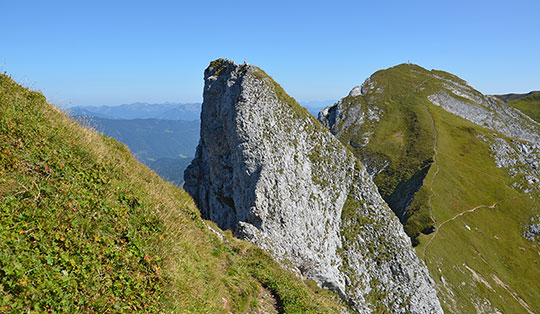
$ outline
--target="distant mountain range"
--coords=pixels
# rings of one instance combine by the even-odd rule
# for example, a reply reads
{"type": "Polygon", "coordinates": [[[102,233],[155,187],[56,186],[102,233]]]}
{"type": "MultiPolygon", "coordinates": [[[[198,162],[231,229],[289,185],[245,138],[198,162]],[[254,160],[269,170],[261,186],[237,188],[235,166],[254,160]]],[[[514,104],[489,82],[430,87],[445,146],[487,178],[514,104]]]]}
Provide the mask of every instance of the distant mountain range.
{"type": "Polygon", "coordinates": [[[128,146],[140,161],[147,163],[163,157],[168,157],[172,158],[181,157],[190,157],[194,156],[195,150],[199,137],[199,121],[194,121],[151,119],[133,119],[129,120],[111,119],[96,117],[83,117],[84,122],[95,128],[99,132],[114,138],[128,146]]]}
{"type": "MultiPolygon", "coordinates": [[[[113,119],[145,119],[150,118],[168,120],[200,120],[201,103],[167,103],[157,104],[141,103],[137,103],[127,104],[116,106],[77,106],[65,109],[72,116],[89,116],[113,119]]],[[[306,101],[300,102],[312,115],[316,116],[320,110],[337,102],[337,100],[326,100],[322,101],[306,101]]]]}
{"type": "Polygon", "coordinates": [[[531,91],[531,92],[520,94],[514,93],[498,95],[492,95],[503,101],[507,103],[512,101],[517,100],[530,96],[540,94],[540,91],[531,91]]]}
{"type": "Polygon", "coordinates": [[[201,103],[166,103],[160,104],[138,103],[131,104],[125,104],[117,106],[78,106],[65,109],[73,116],[90,116],[113,119],[141,119],[150,118],[168,120],[198,120],[200,117],[200,113],[201,103]]]}
{"type": "Polygon", "coordinates": [[[174,184],[180,187],[184,184],[184,171],[191,162],[193,157],[177,157],[175,158],[163,157],[148,163],[147,166],[153,170],[161,177],[165,180],[174,184]]]}
{"type": "MultiPolygon", "coordinates": [[[[78,106],[65,109],[69,114],[82,124],[91,126],[101,133],[114,138],[128,146],[135,157],[149,167],[166,180],[182,187],[184,169],[188,166],[195,154],[195,150],[199,140],[199,136],[201,104],[197,103],[165,103],[161,104],[133,103],[116,106],[78,106]]],[[[315,117],[322,108],[334,104],[335,100],[325,101],[307,101],[301,103],[315,117]]]]}
{"type": "Polygon", "coordinates": [[[140,161],[155,171],[163,178],[179,186],[183,184],[183,172],[193,157],[199,140],[199,128],[201,123],[197,120],[191,121],[177,120],[151,119],[113,119],[91,116],[74,116],[80,124],[93,127],[98,131],[127,145],[135,157],[140,161]]]}
{"type": "Polygon", "coordinates": [[[317,117],[319,112],[324,108],[331,105],[335,104],[338,100],[324,100],[322,101],[300,101],[299,103],[309,111],[313,116],[317,117]]]}

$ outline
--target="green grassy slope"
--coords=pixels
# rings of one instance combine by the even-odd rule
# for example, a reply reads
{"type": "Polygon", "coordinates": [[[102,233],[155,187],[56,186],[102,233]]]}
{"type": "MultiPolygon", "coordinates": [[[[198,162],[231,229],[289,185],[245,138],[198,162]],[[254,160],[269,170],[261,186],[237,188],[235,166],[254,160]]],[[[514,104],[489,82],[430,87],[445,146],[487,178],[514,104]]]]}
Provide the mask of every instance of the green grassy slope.
{"type": "MultiPolygon", "coordinates": [[[[355,108],[361,107],[361,113],[368,117],[368,108],[373,104],[384,112],[379,121],[365,119],[363,124],[345,125],[343,121],[337,125],[339,139],[351,148],[354,153],[362,160],[375,165],[380,169],[389,161],[384,170],[375,176],[374,181],[378,187],[381,194],[393,209],[392,199],[397,198],[393,194],[401,183],[405,183],[416,175],[419,176],[427,170],[433,159],[433,141],[434,135],[431,118],[427,109],[428,102],[425,97],[429,91],[435,90],[439,86],[430,81],[429,72],[424,69],[414,65],[402,65],[382,71],[376,72],[372,77],[372,81],[376,81],[381,92],[373,92],[353,97],[349,96],[342,99],[345,118],[352,113],[355,108]],[[369,132],[370,142],[363,147],[363,136],[369,132]]],[[[428,209],[425,201],[418,204],[413,204],[404,215],[405,231],[414,239],[423,230],[428,229],[433,225],[428,213],[428,209]]]]}
{"type": "Polygon", "coordinates": [[[507,105],[516,108],[536,121],[540,123],[540,93],[536,93],[520,99],[508,102],[507,105]]]}
{"type": "Polygon", "coordinates": [[[282,268],[268,255],[251,244],[234,239],[229,232],[221,233],[223,241],[209,229],[217,229],[213,223],[202,220],[190,197],[182,190],[168,184],[147,168],[134,160],[125,146],[105,136],[81,127],[48,104],[40,93],[23,88],[4,75],[0,75],[0,312],[81,312],[94,313],[127,312],[236,313],[256,311],[266,306],[261,293],[266,290],[273,293],[281,310],[286,313],[338,312],[340,307],[333,295],[316,287],[312,281],[304,282],[282,268]],[[225,309],[222,298],[228,301],[225,309]]]}
{"type": "Polygon", "coordinates": [[[430,169],[422,189],[431,196],[432,214],[435,221],[435,232],[428,235],[421,235],[416,249],[419,257],[424,259],[430,271],[431,277],[436,281],[440,299],[445,310],[452,313],[494,312],[493,307],[504,313],[537,313],[540,309],[540,301],[538,297],[540,277],[540,248],[522,236],[524,226],[540,205],[538,195],[529,196],[510,187],[513,182],[504,169],[496,167],[487,143],[478,138],[478,134],[489,136],[490,132],[449,113],[439,107],[431,106],[437,132],[437,155],[434,166],[430,169]]]}
{"type": "Polygon", "coordinates": [[[517,100],[536,94],[540,94],[540,91],[532,91],[528,93],[518,94],[513,93],[509,94],[497,95],[492,95],[505,102],[509,102],[517,100]]]}
{"type": "Polygon", "coordinates": [[[459,78],[441,71],[429,71],[414,65],[405,64],[375,73],[371,78],[375,87],[363,95],[342,99],[345,117],[361,106],[361,113],[368,117],[368,107],[376,106],[383,110],[380,121],[365,119],[362,125],[348,125],[341,120],[337,135],[360,157],[382,165],[381,160],[390,160],[389,166],[374,179],[384,197],[388,199],[399,183],[409,180],[414,174],[427,169],[427,174],[406,213],[405,230],[415,239],[417,255],[426,261],[431,276],[436,282],[439,297],[446,313],[493,313],[497,310],[503,313],[538,313],[540,309],[539,287],[540,277],[540,247],[523,238],[524,227],[540,206],[539,196],[535,194],[528,195],[511,187],[514,181],[505,170],[496,166],[488,144],[479,135],[491,138],[494,133],[454,115],[431,103],[427,96],[442,89],[449,83],[441,78],[462,83],[459,78]],[[373,132],[370,142],[365,147],[357,147],[366,132],[373,132]],[[432,233],[424,234],[420,231],[432,226],[432,233]]]}

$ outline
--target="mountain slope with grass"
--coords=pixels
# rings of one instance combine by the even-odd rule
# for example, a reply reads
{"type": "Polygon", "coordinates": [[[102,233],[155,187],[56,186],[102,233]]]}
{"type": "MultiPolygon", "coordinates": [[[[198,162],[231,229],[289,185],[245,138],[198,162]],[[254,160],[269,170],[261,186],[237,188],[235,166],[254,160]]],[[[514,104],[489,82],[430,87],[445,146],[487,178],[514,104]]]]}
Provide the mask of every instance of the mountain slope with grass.
{"type": "Polygon", "coordinates": [[[506,103],[530,96],[537,94],[540,94],[540,91],[530,91],[532,92],[526,93],[521,94],[517,93],[504,94],[498,95],[492,95],[495,97],[501,100],[506,103]]]}
{"type": "Polygon", "coordinates": [[[265,312],[302,313],[341,313],[342,306],[330,292],[319,289],[313,281],[303,281],[281,267],[267,254],[252,244],[233,238],[230,232],[222,232],[213,223],[202,220],[191,198],[182,190],[167,183],[132,157],[126,146],[89,129],[83,128],[46,102],[42,94],[23,88],[5,75],[0,75],[0,312],[122,313],[135,312],[160,313],[164,312],[191,313],[260,313],[265,312]]]}
{"type": "Polygon", "coordinates": [[[525,96],[518,99],[507,102],[507,105],[519,110],[533,119],[540,124],[540,92],[534,93],[531,92],[530,95],[525,96]]]}
{"type": "Polygon", "coordinates": [[[112,119],[89,116],[73,116],[82,125],[94,128],[101,133],[113,138],[127,145],[136,158],[153,170],[166,180],[180,187],[183,183],[183,172],[193,157],[198,142],[200,121],[168,120],[150,118],[146,119],[112,119]]]}
{"type": "Polygon", "coordinates": [[[334,105],[323,109],[318,118],[366,164],[382,195],[398,216],[415,245],[417,253],[427,264],[445,312],[454,313],[535,313],[539,311],[540,251],[537,234],[540,234],[539,198],[540,128],[533,120],[494,97],[486,96],[475,90],[460,78],[442,71],[428,70],[412,64],[402,64],[376,73],[334,105]]]}

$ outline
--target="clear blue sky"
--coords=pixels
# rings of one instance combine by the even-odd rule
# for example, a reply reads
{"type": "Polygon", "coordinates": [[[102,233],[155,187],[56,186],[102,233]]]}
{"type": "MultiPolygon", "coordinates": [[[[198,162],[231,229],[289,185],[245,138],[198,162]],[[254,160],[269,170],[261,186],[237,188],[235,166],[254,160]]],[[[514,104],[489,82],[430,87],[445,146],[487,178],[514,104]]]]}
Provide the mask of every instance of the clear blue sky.
{"type": "Polygon", "coordinates": [[[409,61],[430,69],[435,68],[456,74],[484,93],[523,92],[540,89],[540,1],[473,1],[292,1],[45,1],[3,0],[0,4],[1,25],[0,56],[0,70],[9,72],[17,81],[44,92],[51,102],[63,105],[115,105],[134,102],[197,102],[202,100],[203,71],[211,60],[221,57],[257,65],[271,75],[297,100],[316,100],[339,99],[377,70],[409,61]]]}

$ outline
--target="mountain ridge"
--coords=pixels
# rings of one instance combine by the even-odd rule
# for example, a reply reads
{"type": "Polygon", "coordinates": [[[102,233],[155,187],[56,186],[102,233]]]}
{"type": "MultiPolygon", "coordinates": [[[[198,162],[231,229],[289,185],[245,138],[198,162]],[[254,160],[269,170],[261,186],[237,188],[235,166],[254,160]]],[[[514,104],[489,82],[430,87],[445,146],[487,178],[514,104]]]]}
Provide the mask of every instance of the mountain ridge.
{"type": "Polygon", "coordinates": [[[105,105],[101,106],[75,106],[64,109],[72,115],[87,116],[94,116],[102,118],[117,119],[143,119],[150,118],[166,120],[185,120],[187,121],[198,120],[200,116],[200,103],[170,103],[169,102],[160,104],[138,103],[126,104],[115,106],[109,106],[105,105]]]}
{"type": "Polygon", "coordinates": [[[530,96],[538,94],[540,94],[540,91],[531,91],[527,93],[512,93],[506,94],[492,95],[495,97],[501,100],[506,103],[524,98],[530,96]]]}
{"type": "Polygon", "coordinates": [[[408,234],[414,241],[417,254],[425,261],[436,284],[437,291],[445,312],[455,313],[476,312],[494,312],[531,313],[540,307],[534,295],[538,292],[535,282],[540,275],[536,270],[527,271],[528,265],[539,264],[539,253],[536,241],[540,174],[537,170],[540,159],[538,151],[539,125],[529,117],[494,97],[481,94],[463,80],[447,72],[424,69],[416,65],[402,64],[388,69],[377,71],[336,104],[321,111],[319,119],[367,165],[379,189],[398,216],[406,214],[402,221],[408,234]],[[408,196],[408,202],[393,203],[395,195],[408,196]]]}

